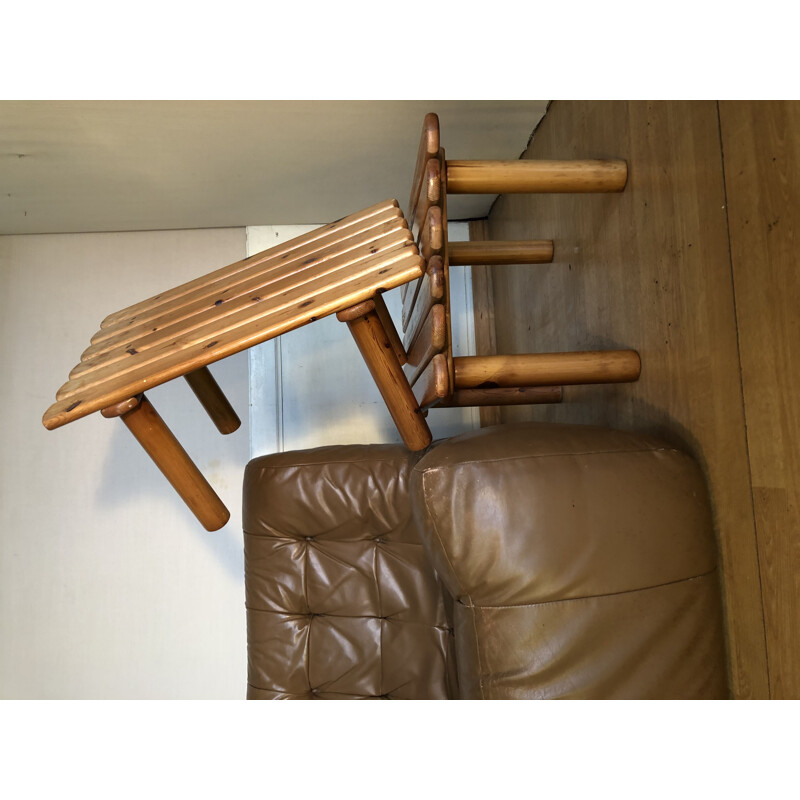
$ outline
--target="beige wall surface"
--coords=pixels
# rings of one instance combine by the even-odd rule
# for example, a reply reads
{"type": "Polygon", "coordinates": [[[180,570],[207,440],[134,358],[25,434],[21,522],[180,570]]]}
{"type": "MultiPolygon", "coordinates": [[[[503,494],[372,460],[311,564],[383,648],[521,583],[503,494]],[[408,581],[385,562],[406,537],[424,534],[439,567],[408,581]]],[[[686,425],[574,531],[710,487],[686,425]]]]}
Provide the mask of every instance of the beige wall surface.
{"type": "Polygon", "coordinates": [[[245,231],[232,229],[0,237],[0,362],[2,366],[0,446],[0,698],[242,698],[246,688],[246,657],[241,530],[241,474],[249,455],[247,359],[245,352],[210,367],[243,421],[240,429],[225,438],[217,432],[184,381],[174,381],[147,394],[231,511],[231,520],[222,530],[209,534],[196,521],[121,422],[95,414],[53,431],[45,431],[40,418],[106,314],[244,256],[245,231]]]}
{"type": "MultiPolygon", "coordinates": [[[[205,228],[269,224],[322,224],[391,197],[405,206],[408,201],[424,116],[429,112],[439,113],[448,159],[517,159],[546,109],[546,101],[522,100],[390,101],[0,101],[0,234],[205,228]]],[[[449,202],[449,219],[485,217],[494,197],[489,195],[459,195],[449,202]]]]}

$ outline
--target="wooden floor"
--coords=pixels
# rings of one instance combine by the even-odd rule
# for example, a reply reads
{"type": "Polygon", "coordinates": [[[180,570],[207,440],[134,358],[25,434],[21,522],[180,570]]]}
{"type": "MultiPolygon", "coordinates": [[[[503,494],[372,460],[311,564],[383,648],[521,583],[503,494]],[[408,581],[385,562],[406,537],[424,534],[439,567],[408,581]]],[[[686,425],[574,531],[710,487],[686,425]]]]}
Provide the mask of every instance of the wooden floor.
{"type": "Polygon", "coordinates": [[[538,128],[524,158],[626,158],[630,180],[622,195],[507,195],[498,199],[485,226],[488,239],[553,238],[556,246],[552,265],[498,267],[476,271],[476,304],[489,297],[480,319],[494,318],[496,345],[483,336],[477,349],[509,353],[636,348],[644,363],[638,384],[566,388],[563,405],[515,407],[494,411],[503,421],[533,419],[608,425],[657,434],[692,453],[705,470],[710,487],[723,574],[732,696],[739,698],[800,698],[800,412],[800,273],[793,236],[800,228],[800,104],[733,102],[555,102],[538,128]]]}

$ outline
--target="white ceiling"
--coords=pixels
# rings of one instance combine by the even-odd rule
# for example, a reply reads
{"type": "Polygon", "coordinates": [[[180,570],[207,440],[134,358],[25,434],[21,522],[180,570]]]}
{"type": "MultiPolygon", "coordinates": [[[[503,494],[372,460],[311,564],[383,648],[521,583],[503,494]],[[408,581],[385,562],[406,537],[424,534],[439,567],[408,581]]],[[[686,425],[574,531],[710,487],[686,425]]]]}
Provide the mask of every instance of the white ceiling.
{"type": "MultiPolygon", "coordinates": [[[[429,110],[439,113],[442,141],[448,158],[517,159],[547,108],[544,101],[1,101],[0,106],[0,234],[173,229],[328,222],[392,196],[406,209],[423,117],[429,110]]],[[[454,196],[448,199],[450,219],[480,218],[487,214],[494,196],[454,196]]]]}

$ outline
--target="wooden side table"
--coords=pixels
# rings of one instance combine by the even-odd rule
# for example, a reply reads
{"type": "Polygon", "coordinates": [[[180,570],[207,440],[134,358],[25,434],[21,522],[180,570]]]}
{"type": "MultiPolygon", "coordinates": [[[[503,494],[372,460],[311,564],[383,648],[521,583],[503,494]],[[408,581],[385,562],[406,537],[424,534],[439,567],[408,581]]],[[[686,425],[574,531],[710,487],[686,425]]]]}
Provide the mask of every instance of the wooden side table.
{"type": "Polygon", "coordinates": [[[623,160],[518,161],[447,161],[441,144],[438,115],[431,113],[424,118],[407,215],[425,261],[425,277],[403,287],[403,312],[404,345],[409,355],[405,369],[420,407],[483,406],[561,402],[563,385],[636,381],[642,368],[637,351],[627,350],[453,357],[450,319],[449,274],[451,265],[537,264],[553,261],[553,241],[471,242],[449,242],[447,232],[447,194],[570,192],[622,192],[627,180],[627,165],[623,160]]]}
{"type": "Polygon", "coordinates": [[[419,451],[431,442],[431,433],[402,369],[406,354],[380,294],[423,276],[423,260],[396,200],[388,200],[287,242],[164,292],[106,317],[43,417],[44,427],[54,429],[97,411],[108,418],[119,416],[208,531],[221,528],[230,517],[227,509],[163,421],[143,392],[178,377],[184,376],[222,434],[238,429],[240,421],[208,369],[207,365],[333,313],[347,323],[407,447],[419,451]]]}

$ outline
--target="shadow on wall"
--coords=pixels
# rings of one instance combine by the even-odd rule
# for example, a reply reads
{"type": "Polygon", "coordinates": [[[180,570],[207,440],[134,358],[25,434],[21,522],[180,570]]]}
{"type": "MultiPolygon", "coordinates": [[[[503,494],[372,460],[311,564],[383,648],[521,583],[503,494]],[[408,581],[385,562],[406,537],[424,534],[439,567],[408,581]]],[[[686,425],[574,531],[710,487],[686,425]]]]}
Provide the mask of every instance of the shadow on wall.
{"type": "Polygon", "coordinates": [[[118,420],[104,420],[113,427],[102,469],[102,481],[95,494],[98,506],[119,513],[121,527],[133,526],[142,528],[142,538],[176,536],[191,548],[199,539],[227,574],[239,581],[243,580],[241,516],[241,488],[244,469],[249,457],[247,382],[247,355],[239,354],[210,367],[243,422],[240,428],[226,437],[219,433],[184,380],[175,380],[146,392],[148,397],[173,433],[230,511],[230,520],[222,529],[214,532],[206,531],[122,422],[118,420]]]}

